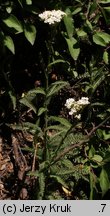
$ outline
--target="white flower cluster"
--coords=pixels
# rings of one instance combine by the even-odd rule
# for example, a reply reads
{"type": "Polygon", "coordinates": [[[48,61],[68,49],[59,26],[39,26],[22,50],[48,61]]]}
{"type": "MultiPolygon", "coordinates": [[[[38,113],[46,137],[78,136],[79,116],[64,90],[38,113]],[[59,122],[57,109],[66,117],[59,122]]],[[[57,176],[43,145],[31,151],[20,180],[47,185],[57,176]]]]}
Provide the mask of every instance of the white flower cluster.
{"type": "Polygon", "coordinates": [[[81,114],[76,114],[79,113],[79,112],[84,106],[89,104],[90,103],[88,97],[82,97],[82,98],[77,101],[76,101],[72,98],[70,98],[66,100],[65,106],[70,110],[69,115],[75,115],[75,118],[80,119],[81,118],[81,114]]]}
{"type": "Polygon", "coordinates": [[[51,11],[44,11],[43,13],[39,14],[39,17],[45,22],[43,23],[47,23],[51,25],[52,24],[54,24],[60,22],[62,18],[67,14],[60,10],[53,10],[51,11]]]}

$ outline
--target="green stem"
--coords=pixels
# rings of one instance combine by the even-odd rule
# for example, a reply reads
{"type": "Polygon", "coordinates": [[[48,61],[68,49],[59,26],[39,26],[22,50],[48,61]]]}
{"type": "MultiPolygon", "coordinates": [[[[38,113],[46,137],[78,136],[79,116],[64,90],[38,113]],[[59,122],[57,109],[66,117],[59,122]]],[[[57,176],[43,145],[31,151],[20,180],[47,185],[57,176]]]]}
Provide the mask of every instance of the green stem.
{"type": "Polygon", "coordinates": [[[44,73],[45,73],[45,89],[46,95],[44,104],[44,108],[46,109],[44,118],[45,122],[44,129],[44,138],[45,142],[44,153],[44,160],[47,160],[47,150],[48,152],[47,143],[47,138],[48,140],[47,135],[48,120],[48,112],[47,101],[47,97],[48,83],[48,73],[47,68],[44,73]]]}
{"type": "MultiPolygon", "coordinates": [[[[44,118],[45,122],[44,131],[44,138],[45,142],[44,153],[44,159],[45,161],[48,160],[48,137],[47,133],[48,121],[48,108],[47,93],[49,84],[48,80],[49,82],[49,71],[48,66],[47,67],[44,71],[45,79],[45,89],[46,95],[44,104],[44,108],[46,109],[44,118]]],[[[54,53],[54,51],[52,45],[52,41],[54,37],[55,36],[51,34],[53,34],[53,28],[52,28],[49,35],[49,39],[47,43],[46,41],[46,44],[49,56],[48,61],[48,65],[51,63],[51,59],[54,53]]]]}

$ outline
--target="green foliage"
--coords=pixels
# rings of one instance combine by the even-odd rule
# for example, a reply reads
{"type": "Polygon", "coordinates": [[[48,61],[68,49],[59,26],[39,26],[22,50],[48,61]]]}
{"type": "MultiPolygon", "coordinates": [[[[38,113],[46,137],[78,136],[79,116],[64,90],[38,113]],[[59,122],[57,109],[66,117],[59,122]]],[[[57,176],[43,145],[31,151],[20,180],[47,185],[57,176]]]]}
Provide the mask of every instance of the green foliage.
{"type": "Polygon", "coordinates": [[[5,36],[4,41],[4,46],[6,46],[14,55],[15,53],[15,48],[12,38],[9,36],[5,36]]]}
{"type": "Polygon", "coordinates": [[[10,28],[11,28],[15,29],[16,33],[20,33],[23,32],[23,28],[22,25],[18,19],[12,14],[10,16],[5,19],[3,19],[3,21],[6,25],[7,26],[10,28]]]}
{"type": "Polygon", "coordinates": [[[80,49],[78,45],[77,40],[73,37],[71,38],[67,39],[69,38],[65,38],[67,42],[69,51],[71,55],[71,57],[75,60],[77,60],[80,52],[80,49]]]}
{"type": "Polygon", "coordinates": [[[103,55],[103,59],[105,63],[105,64],[109,64],[108,52],[106,51],[104,51],[103,55]]]}
{"type": "Polygon", "coordinates": [[[110,0],[96,1],[88,1],[82,0],[66,1],[60,0],[42,1],[26,0],[10,1],[0,1],[0,93],[0,110],[1,120],[0,125],[9,127],[11,132],[18,133],[18,131],[32,135],[33,139],[30,146],[24,147],[24,150],[30,153],[35,158],[35,168],[27,174],[36,178],[36,182],[34,190],[35,194],[35,199],[68,199],[68,197],[74,199],[101,199],[106,197],[107,192],[110,188],[110,173],[108,168],[110,161],[110,150],[109,146],[110,136],[110,120],[108,117],[110,114],[110,76],[109,72],[110,62],[110,0]],[[74,118],[74,115],[70,115],[65,106],[66,99],[71,98],[78,99],[82,97],[88,97],[90,104],[81,111],[81,119],[74,118]],[[60,23],[54,25],[50,25],[41,21],[38,15],[44,11],[53,9],[62,9],[66,14],[60,23]],[[20,76],[20,83],[18,78],[20,76]]]}
{"type": "Polygon", "coordinates": [[[26,25],[25,23],[24,30],[24,34],[28,41],[33,45],[35,41],[36,37],[36,29],[34,25],[28,24],[26,25]]]}
{"type": "Polygon", "coordinates": [[[28,98],[25,97],[20,99],[20,103],[26,106],[31,109],[36,113],[36,108],[32,103],[29,99],[28,101],[28,98]]]}
{"type": "Polygon", "coordinates": [[[107,172],[106,171],[103,167],[100,174],[100,185],[102,192],[102,196],[104,196],[104,195],[108,190],[110,186],[110,183],[107,172]]]}
{"type": "Polygon", "coordinates": [[[70,12],[69,8],[67,8],[65,12],[66,12],[67,16],[64,17],[64,23],[66,28],[67,34],[69,38],[72,38],[74,31],[74,26],[72,16],[71,10],[70,12]]]}
{"type": "Polygon", "coordinates": [[[108,43],[109,45],[110,39],[110,35],[106,33],[102,32],[98,32],[94,34],[93,37],[93,41],[97,44],[103,46],[107,46],[108,43]]]}
{"type": "Polygon", "coordinates": [[[53,83],[48,87],[47,92],[47,98],[51,97],[52,96],[55,94],[69,83],[65,82],[66,81],[55,81],[57,82],[53,83]]]}

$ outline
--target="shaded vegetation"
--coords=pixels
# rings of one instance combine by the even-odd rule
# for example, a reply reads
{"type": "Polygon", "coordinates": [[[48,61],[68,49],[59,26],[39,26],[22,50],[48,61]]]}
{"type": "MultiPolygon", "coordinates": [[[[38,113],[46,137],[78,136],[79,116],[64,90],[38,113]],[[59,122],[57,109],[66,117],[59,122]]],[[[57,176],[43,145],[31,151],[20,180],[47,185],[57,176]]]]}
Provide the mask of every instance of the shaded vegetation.
{"type": "Polygon", "coordinates": [[[0,0],[0,199],[87,199],[110,199],[109,191],[110,189],[110,171],[109,167],[110,159],[110,104],[109,100],[110,96],[110,74],[109,70],[110,64],[110,0],[99,0],[95,1],[87,0],[71,0],[67,1],[63,0],[42,0],[38,1],[32,0],[8,0],[4,1],[0,0]],[[65,105],[67,98],[73,98],[78,101],[82,97],[88,97],[90,103],[81,110],[81,119],[76,119],[74,115],[70,115],[65,105]],[[52,25],[46,24],[39,18],[39,14],[47,10],[54,10],[63,10],[66,14],[59,24],[52,25]]]}

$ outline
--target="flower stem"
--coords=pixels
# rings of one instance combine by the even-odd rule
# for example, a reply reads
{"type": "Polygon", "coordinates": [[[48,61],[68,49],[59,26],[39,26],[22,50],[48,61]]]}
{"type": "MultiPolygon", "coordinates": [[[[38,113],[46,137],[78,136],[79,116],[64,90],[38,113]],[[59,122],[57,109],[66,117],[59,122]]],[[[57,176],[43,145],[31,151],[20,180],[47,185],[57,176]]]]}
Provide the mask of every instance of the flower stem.
{"type": "Polygon", "coordinates": [[[48,83],[48,71],[46,68],[44,74],[45,72],[45,90],[46,94],[45,98],[44,107],[46,110],[45,111],[44,122],[45,120],[44,127],[44,143],[45,141],[44,146],[45,144],[44,149],[44,160],[47,160],[47,151],[48,153],[47,143],[48,139],[47,134],[48,120],[48,112],[47,101],[47,97],[48,83]]]}

